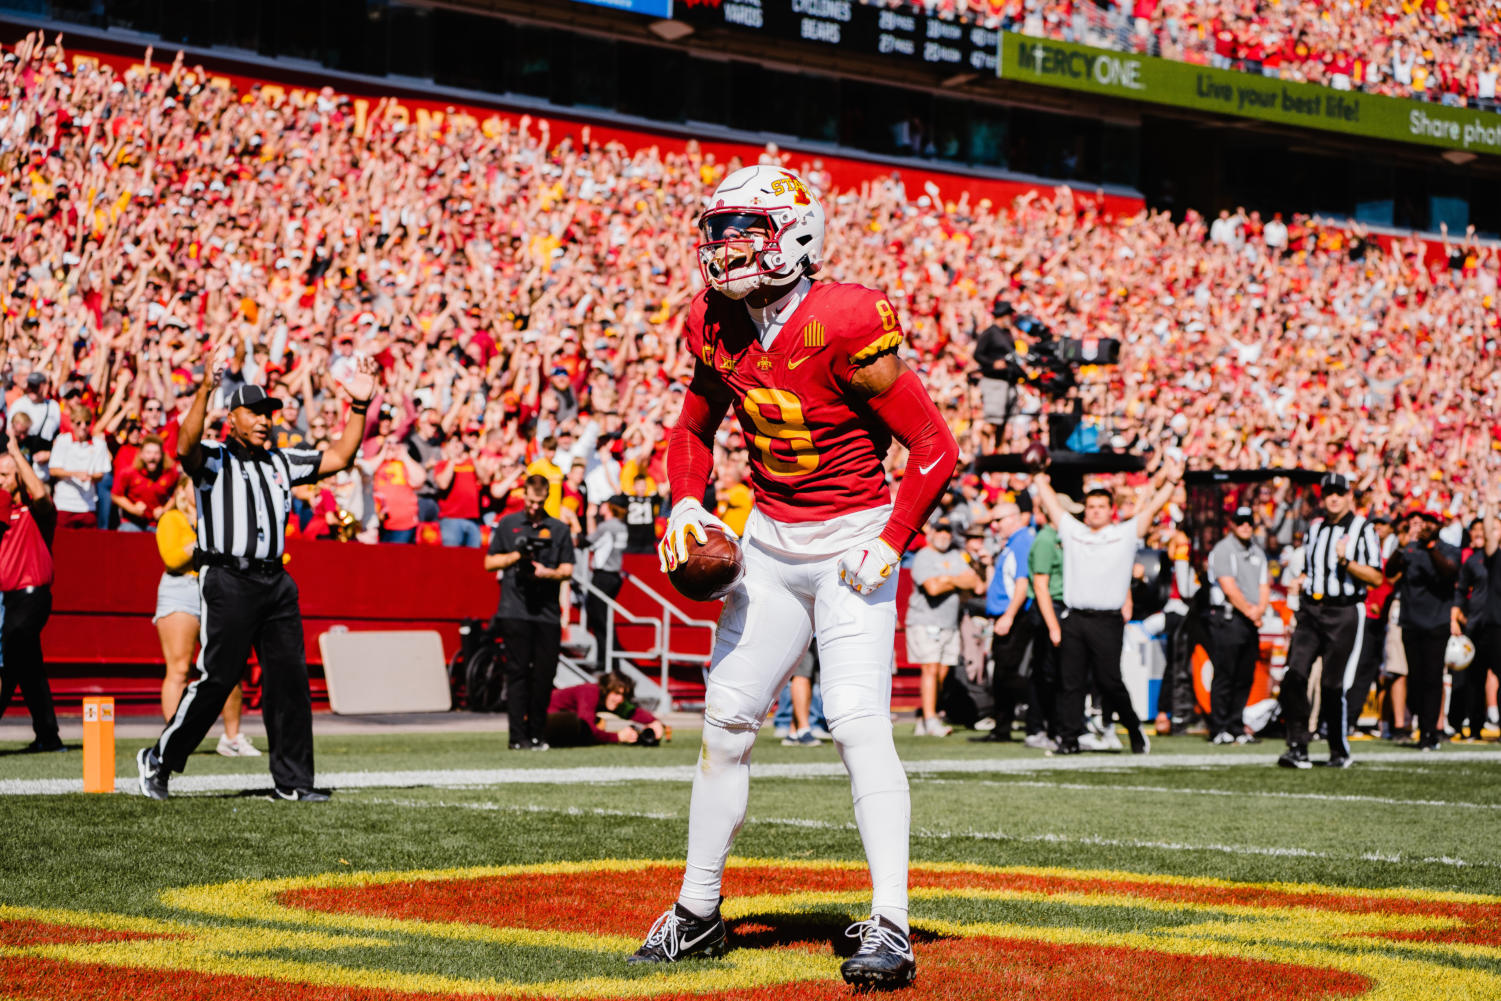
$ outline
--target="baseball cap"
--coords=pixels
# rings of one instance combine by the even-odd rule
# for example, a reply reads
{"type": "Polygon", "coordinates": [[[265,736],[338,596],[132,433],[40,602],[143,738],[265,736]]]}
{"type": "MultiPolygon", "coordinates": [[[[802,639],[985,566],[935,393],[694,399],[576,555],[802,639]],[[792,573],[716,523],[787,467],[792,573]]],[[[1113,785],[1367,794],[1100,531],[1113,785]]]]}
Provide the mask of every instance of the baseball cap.
{"type": "Polygon", "coordinates": [[[262,387],[247,384],[240,387],[229,397],[228,408],[232,410],[242,407],[248,408],[257,413],[268,413],[282,408],[282,401],[269,397],[262,387]]]}
{"type": "Polygon", "coordinates": [[[1237,523],[1248,523],[1252,521],[1254,517],[1252,509],[1246,506],[1242,506],[1235,509],[1231,517],[1231,521],[1237,523]]]}
{"type": "Polygon", "coordinates": [[[1327,472],[1320,480],[1321,490],[1325,492],[1342,493],[1348,493],[1350,488],[1348,480],[1344,475],[1334,472],[1327,472]]]}
{"type": "Polygon", "coordinates": [[[934,524],[934,530],[944,532],[952,532],[952,523],[946,519],[941,519],[934,524]]]}
{"type": "Polygon", "coordinates": [[[982,525],[978,524],[973,524],[966,528],[964,535],[967,538],[985,538],[987,534],[986,528],[982,525]]]}
{"type": "Polygon", "coordinates": [[[1432,509],[1420,507],[1414,507],[1409,513],[1409,517],[1423,518],[1438,524],[1442,524],[1443,518],[1439,512],[1432,509]]]}
{"type": "Polygon", "coordinates": [[[31,372],[26,379],[26,384],[27,388],[39,388],[47,383],[47,376],[40,372],[31,372]]]}

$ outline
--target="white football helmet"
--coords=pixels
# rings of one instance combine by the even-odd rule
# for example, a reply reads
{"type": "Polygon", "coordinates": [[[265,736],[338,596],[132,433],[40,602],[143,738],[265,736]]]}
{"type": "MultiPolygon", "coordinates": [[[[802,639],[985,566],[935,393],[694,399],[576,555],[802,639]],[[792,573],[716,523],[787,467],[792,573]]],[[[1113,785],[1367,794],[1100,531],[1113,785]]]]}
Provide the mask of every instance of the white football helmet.
{"type": "Polygon", "coordinates": [[[758,288],[791,284],[805,274],[812,276],[821,268],[825,233],[825,217],[820,203],[806,183],[792,170],[765,164],[742,168],[727,176],[715,189],[697,223],[701,238],[697,248],[701,272],[707,285],[733,299],[740,299],[758,288]]]}
{"type": "Polygon", "coordinates": [[[1452,670],[1459,671],[1467,669],[1474,660],[1476,650],[1473,642],[1469,637],[1462,634],[1449,637],[1446,645],[1445,654],[1445,664],[1452,670]]]}

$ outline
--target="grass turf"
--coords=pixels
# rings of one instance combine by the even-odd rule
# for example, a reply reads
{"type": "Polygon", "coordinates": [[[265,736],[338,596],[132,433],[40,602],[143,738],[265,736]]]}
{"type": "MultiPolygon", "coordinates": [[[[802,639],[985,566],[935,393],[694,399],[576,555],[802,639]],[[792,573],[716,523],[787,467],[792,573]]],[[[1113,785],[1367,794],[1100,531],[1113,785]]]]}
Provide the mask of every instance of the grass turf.
{"type": "MultiPolygon", "coordinates": [[[[163,804],[133,796],[35,795],[0,797],[9,837],[0,858],[0,905],[112,913],[220,926],[234,919],[188,913],[162,899],[172,888],[335,873],[425,870],[614,858],[680,859],[686,837],[688,783],[632,779],[631,766],[693,764],[698,735],[686,731],[664,748],[601,747],[536,754],[504,751],[504,735],[442,734],[328,737],[316,742],[319,772],[622,766],[618,780],[584,784],[560,773],[557,782],[470,788],[364,788],[340,790],[329,804],[283,804],[245,793],[183,795],[163,804]]],[[[1120,871],[1185,877],[1501,894],[1501,840],[1493,836],[1501,811],[1501,749],[1487,745],[1495,760],[1453,760],[1364,744],[1354,770],[1293,772],[1273,768],[1274,746],[1215,749],[1214,760],[1249,762],[1238,766],[1139,767],[1140,760],[1121,755],[1099,770],[965,774],[963,762],[994,760],[1045,764],[1034,750],[907,737],[899,727],[898,746],[905,760],[924,763],[912,779],[913,861],[1120,871]]],[[[845,778],[752,778],[751,815],[734,848],[741,857],[796,860],[862,859],[845,778]]],[[[1125,902],[1082,909],[1068,902],[915,899],[913,916],[939,921],[989,921],[1097,933],[1159,933],[1207,919],[1204,911],[1176,913],[1125,902]]],[[[493,946],[398,935],[376,944],[290,945],[255,957],[418,975],[489,976],[499,963],[493,946]]],[[[500,964],[516,983],[628,975],[592,954],[534,944],[511,947],[500,964]]],[[[80,755],[6,755],[21,745],[0,745],[0,779],[77,777],[80,755]]],[[[266,760],[218,758],[208,742],[189,764],[189,774],[266,774],[266,760]]],[[[767,734],[756,749],[756,763],[838,762],[833,748],[783,748],[767,734]]],[[[1501,977],[1501,950],[1451,957],[1450,963],[1501,977]]],[[[1154,757],[1207,754],[1203,740],[1177,738],[1154,741],[1154,757]]],[[[119,742],[120,788],[133,788],[133,753],[144,741],[119,742]]],[[[675,891],[675,869],[666,867],[649,891],[663,907],[675,891]]],[[[832,928],[859,910],[853,902],[827,921],[832,928]]]]}

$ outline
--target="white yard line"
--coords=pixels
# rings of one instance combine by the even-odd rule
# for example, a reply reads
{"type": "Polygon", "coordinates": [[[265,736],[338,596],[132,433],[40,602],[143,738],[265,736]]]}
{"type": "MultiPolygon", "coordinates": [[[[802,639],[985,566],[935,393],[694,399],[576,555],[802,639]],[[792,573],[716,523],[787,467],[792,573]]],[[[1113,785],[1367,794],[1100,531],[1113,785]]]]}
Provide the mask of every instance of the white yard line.
{"type": "MultiPolygon", "coordinates": [[[[610,784],[626,781],[663,782],[690,782],[695,770],[694,764],[668,766],[647,765],[558,768],[462,769],[322,772],[316,776],[319,786],[336,788],[415,787],[451,788],[538,784],[610,784]]],[[[1176,754],[1141,757],[1113,754],[993,759],[935,759],[905,761],[907,774],[917,777],[948,774],[994,775],[1084,771],[1119,772],[1174,768],[1272,767],[1275,756],[1236,754],[1176,754]]],[[[176,793],[234,792],[270,788],[270,779],[265,773],[173,776],[170,788],[176,793]]],[[[752,766],[754,776],[765,779],[811,779],[844,778],[846,774],[840,762],[772,763],[752,766]]],[[[57,794],[83,791],[81,779],[0,779],[0,796],[57,794]]],[[[1501,751],[1472,750],[1448,752],[1426,759],[1423,764],[1441,768],[1445,762],[1483,762],[1501,765],[1501,751]]],[[[116,781],[117,791],[136,792],[135,776],[119,776],[116,781]]],[[[1360,762],[1405,758],[1401,751],[1362,756],[1360,762]]]]}
{"type": "Polygon", "coordinates": [[[1280,791],[1256,791],[1135,785],[1074,783],[1019,780],[1013,781],[928,779],[925,784],[945,785],[949,784],[1006,788],[1031,788],[1049,790],[1073,790],[1097,792],[1132,792],[1173,795],[1241,798],[1260,798],[1413,807],[1432,807],[1489,810],[1501,810],[1501,804],[1418,799],[1405,799],[1349,794],[1303,793],[1280,791]]]}
{"type": "MultiPolygon", "coordinates": [[[[1230,845],[1068,835],[1055,833],[1015,834],[998,831],[917,829],[911,832],[917,838],[950,840],[963,839],[1025,843],[1039,843],[1211,853],[1235,855],[1341,860],[1357,859],[1363,861],[1399,865],[1423,863],[1457,867],[1494,867],[1495,863],[1470,861],[1448,856],[1420,856],[1396,853],[1335,853],[1285,846],[1230,845]]],[[[554,814],[569,816],[587,815],[661,820],[683,819],[677,814],[655,812],[502,804],[479,801],[468,802],[370,798],[360,802],[411,808],[441,808],[513,813],[554,814]]],[[[856,831],[856,824],[849,822],[835,822],[804,818],[750,817],[747,822],[819,830],[856,831]]]]}

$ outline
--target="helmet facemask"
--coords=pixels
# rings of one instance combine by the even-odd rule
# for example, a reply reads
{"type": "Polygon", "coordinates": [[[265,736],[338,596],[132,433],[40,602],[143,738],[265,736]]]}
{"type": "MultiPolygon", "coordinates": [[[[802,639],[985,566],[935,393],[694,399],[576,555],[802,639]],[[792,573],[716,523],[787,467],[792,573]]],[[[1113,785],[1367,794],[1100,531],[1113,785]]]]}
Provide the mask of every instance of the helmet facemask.
{"type": "Polygon", "coordinates": [[[716,207],[699,216],[700,241],[697,247],[700,269],[706,284],[732,299],[738,300],[761,287],[789,284],[802,274],[801,262],[790,262],[779,241],[792,219],[778,225],[775,214],[753,208],[716,207]]]}

